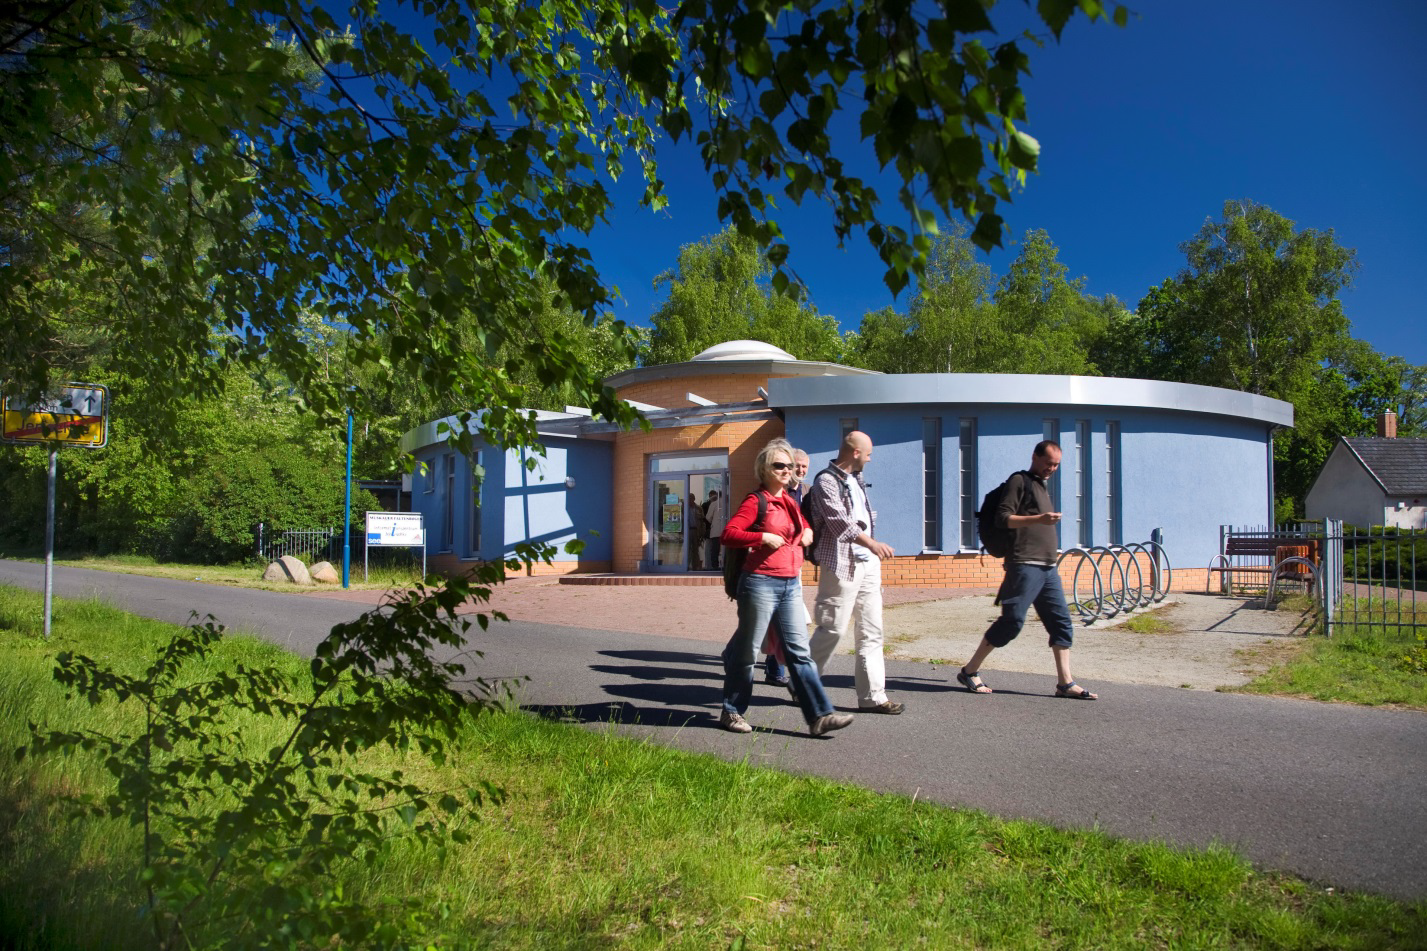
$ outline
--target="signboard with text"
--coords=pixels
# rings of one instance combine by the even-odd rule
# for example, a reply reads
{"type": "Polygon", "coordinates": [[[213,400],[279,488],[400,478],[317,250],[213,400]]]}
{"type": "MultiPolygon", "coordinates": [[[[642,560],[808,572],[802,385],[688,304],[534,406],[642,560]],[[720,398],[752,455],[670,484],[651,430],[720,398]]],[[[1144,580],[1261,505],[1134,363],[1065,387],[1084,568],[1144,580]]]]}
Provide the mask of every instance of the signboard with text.
{"type": "Polygon", "coordinates": [[[101,449],[107,443],[107,388],[101,385],[73,383],[62,388],[56,393],[30,404],[7,396],[3,402],[3,427],[0,438],[9,443],[62,445],[101,449]]]}
{"type": "Polygon", "coordinates": [[[425,547],[425,537],[422,513],[366,512],[366,535],[368,547],[396,546],[401,547],[425,547]]]}

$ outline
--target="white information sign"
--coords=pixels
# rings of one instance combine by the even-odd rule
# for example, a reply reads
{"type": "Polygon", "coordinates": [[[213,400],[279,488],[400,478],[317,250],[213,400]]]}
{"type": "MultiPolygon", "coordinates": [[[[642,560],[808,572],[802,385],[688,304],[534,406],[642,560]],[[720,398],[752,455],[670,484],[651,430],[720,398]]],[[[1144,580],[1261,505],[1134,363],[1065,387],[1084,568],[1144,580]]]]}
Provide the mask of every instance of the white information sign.
{"type": "Polygon", "coordinates": [[[366,512],[366,534],[368,547],[394,546],[399,547],[423,547],[425,543],[424,537],[423,514],[417,513],[366,512]]]}
{"type": "Polygon", "coordinates": [[[422,578],[426,572],[426,544],[422,513],[400,513],[367,511],[366,516],[366,545],[364,551],[364,582],[369,576],[369,551],[375,547],[420,547],[422,551],[422,578]]]}

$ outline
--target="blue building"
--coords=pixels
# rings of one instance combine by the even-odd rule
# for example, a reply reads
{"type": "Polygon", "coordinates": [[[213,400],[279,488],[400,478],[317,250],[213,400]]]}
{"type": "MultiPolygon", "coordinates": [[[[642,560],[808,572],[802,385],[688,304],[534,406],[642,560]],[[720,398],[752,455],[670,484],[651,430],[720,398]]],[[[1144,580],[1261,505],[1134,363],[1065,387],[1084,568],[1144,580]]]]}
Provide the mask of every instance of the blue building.
{"type": "Polygon", "coordinates": [[[753,457],[769,439],[782,435],[810,454],[814,473],[834,457],[843,434],[859,428],[875,441],[874,458],[866,470],[881,538],[898,552],[883,570],[886,584],[985,587],[999,580],[1000,562],[979,553],[974,514],[984,494],[1012,472],[1028,466],[1034,444],[1049,437],[1062,445],[1062,465],[1050,488],[1064,516],[1060,527],[1062,548],[1144,542],[1158,529],[1175,570],[1175,588],[1204,584],[1203,568],[1219,548],[1219,525],[1271,523],[1273,433],[1293,422],[1292,404],[1246,393],[1196,385],[1113,378],[982,374],[889,375],[801,360],[765,343],[737,341],[713,347],[686,363],[631,369],[606,382],[646,414],[654,427],[648,432],[622,432],[579,411],[539,414],[547,454],[528,468],[526,455],[482,444],[478,418],[472,424],[478,450],[468,459],[448,448],[440,432],[456,420],[434,421],[405,434],[402,446],[421,463],[413,485],[413,509],[424,513],[433,562],[440,570],[459,572],[463,563],[506,557],[518,541],[585,542],[581,554],[561,554],[547,571],[654,575],[714,571],[719,553],[700,529],[711,524],[714,538],[734,503],[754,488],[753,457]]]}

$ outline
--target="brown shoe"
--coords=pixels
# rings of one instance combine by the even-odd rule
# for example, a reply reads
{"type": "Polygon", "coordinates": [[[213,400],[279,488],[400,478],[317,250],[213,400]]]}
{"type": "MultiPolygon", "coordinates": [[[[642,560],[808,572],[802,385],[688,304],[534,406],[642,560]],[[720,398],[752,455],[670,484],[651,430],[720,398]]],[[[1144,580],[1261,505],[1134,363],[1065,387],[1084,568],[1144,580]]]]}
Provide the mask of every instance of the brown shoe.
{"type": "Polygon", "coordinates": [[[874,713],[890,715],[899,715],[903,713],[905,709],[905,704],[885,699],[882,703],[871,706],[859,706],[859,712],[864,713],[874,713]]]}
{"type": "Polygon", "coordinates": [[[842,729],[850,725],[854,719],[851,714],[844,714],[832,713],[818,718],[808,727],[812,736],[821,736],[829,732],[842,729]]]}

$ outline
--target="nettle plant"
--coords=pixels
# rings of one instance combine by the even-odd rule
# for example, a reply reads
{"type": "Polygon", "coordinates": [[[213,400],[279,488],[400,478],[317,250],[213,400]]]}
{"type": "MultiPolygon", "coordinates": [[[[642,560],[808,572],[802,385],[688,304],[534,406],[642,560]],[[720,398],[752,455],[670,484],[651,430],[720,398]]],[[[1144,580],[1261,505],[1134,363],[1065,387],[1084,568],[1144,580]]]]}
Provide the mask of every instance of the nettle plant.
{"type": "MultiPolygon", "coordinates": [[[[31,724],[33,739],[19,756],[84,752],[99,758],[115,780],[109,791],[68,797],[74,809],[131,822],[142,829],[142,910],[158,947],[280,947],[426,944],[441,927],[443,904],[348,896],[333,874],[340,862],[374,860],[404,838],[439,851],[466,840],[464,829],[483,805],[502,801],[503,793],[486,782],[467,788],[432,790],[394,766],[371,767],[384,749],[397,755],[386,759],[442,765],[452,742],[472,716],[499,706],[508,696],[508,686],[467,676],[460,658],[471,621],[455,612],[469,598],[485,599],[505,568],[521,564],[495,562],[435,590],[420,587],[391,596],[382,606],[332,630],[315,651],[308,682],[294,682],[279,671],[238,664],[223,670],[203,669],[225,631],[210,617],[177,633],[142,674],[130,676],[72,651],[59,654],[54,679],[90,704],[138,704],[143,718],[133,730],[50,730],[31,724]]],[[[483,629],[500,612],[473,615],[483,629]]]]}

